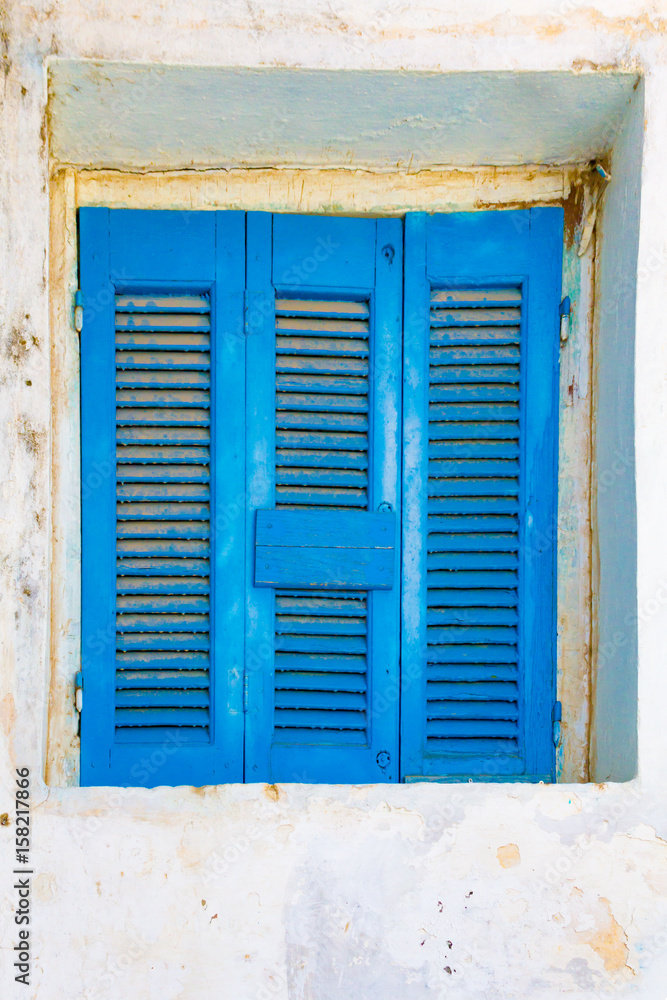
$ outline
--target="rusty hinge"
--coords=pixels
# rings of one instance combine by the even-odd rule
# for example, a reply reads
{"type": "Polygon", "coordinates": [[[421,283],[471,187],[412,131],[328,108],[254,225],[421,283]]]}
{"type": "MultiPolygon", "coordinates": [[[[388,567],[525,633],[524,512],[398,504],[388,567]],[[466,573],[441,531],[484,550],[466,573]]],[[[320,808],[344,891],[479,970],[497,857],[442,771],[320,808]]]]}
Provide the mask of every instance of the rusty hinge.
{"type": "Polygon", "coordinates": [[[571,310],[571,302],[569,296],[565,296],[559,306],[560,328],[560,340],[561,346],[567,342],[569,334],[569,330],[571,310]]]}
{"type": "Polygon", "coordinates": [[[558,699],[554,704],[552,715],[553,733],[553,743],[555,747],[559,745],[561,733],[562,709],[562,704],[558,699]]]}
{"type": "Polygon", "coordinates": [[[77,288],[74,298],[74,322],[75,330],[80,334],[83,327],[83,294],[81,290],[77,288]]]}
{"type": "Polygon", "coordinates": [[[82,710],[83,692],[83,675],[81,671],[77,671],[75,678],[75,707],[80,714],[82,710]]]}

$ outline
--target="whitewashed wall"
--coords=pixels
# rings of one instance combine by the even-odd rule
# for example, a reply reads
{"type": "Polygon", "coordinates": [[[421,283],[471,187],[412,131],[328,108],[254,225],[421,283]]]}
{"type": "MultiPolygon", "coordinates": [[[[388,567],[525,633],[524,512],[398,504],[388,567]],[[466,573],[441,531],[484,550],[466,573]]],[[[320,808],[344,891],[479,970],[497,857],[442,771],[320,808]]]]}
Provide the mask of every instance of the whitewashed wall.
{"type": "MultiPolygon", "coordinates": [[[[667,449],[664,427],[667,197],[664,186],[667,151],[667,5],[627,1],[584,6],[572,0],[431,4],[232,3],[22,2],[14,1],[3,17],[0,47],[4,63],[0,142],[5,181],[0,192],[0,491],[0,601],[3,812],[13,813],[13,767],[29,765],[34,773],[33,986],[16,985],[5,950],[3,994],[54,999],[207,1000],[221,995],[256,1000],[274,996],[294,1000],[403,1000],[450,995],[465,998],[637,996],[644,1000],[664,1000],[667,989],[667,763],[664,576],[667,449]],[[39,781],[45,754],[50,666],[50,582],[51,498],[51,363],[48,287],[49,209],[45,62],[50,55],[208,64],[447,70],[638,68],[646,74],[646,119],[637,300],[636,397],[639,617],[639,779],[625,785],[317,787],[234,786],[203,789],[112,790],[47,787],[39,781]]],[[[14,826],[1,826],[0,926],[5,949],[16,941],[11,905],[14,826]]]]}

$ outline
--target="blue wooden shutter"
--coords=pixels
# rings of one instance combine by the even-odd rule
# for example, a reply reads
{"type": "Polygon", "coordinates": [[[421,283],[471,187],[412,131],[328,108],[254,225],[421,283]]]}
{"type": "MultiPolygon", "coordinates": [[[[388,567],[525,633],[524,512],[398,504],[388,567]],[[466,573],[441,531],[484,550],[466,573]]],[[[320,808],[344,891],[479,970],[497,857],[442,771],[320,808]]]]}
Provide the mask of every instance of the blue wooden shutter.
{"type": "Polygon", "coordinates": [[[242,779],[242,696],[243,622],[230,608],[242,606],[244,567],[243,338],[244,214],[80,210],[81,284],[85,308],[81,347],[82,409],[82,624],[83,694],[81,784],[203,784],[242,779]]]}
{"type": "Polygon", "coordinates": [[[406,233],[404,448],[404,498],[402,770],[404,780],[465,778],[549,780],[553,777],[552,711],[555,697],[555,611],[558,341],[563,216],[559,208],[435,216],[408,215],[406,233]]]}
{"type": "Polygon", "coordinates": [[[402,238],[400,221],[258,215],[248,215],[248,439],[249,505],[255,523],[248,526],[248,602],[246,780],[341,782],[389,781],[398,779],[398,511],[402,238]]]}

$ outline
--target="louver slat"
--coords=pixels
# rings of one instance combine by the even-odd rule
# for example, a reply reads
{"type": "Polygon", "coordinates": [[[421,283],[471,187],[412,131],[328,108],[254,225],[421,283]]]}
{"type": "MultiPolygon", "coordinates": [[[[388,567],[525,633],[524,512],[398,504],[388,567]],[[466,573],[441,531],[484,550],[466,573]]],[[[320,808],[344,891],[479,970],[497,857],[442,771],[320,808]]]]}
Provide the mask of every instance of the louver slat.
{"type": "Polygon", "coordinates": [[[116,295],[116,396],[117,555],[115,740],[120,743],[160,742],[173,734],[196,743],[210,740],[209,493],[211,449],[210,428],[210,302],[206,295],[154,296],[116,295]]]}
{"type": "Polygon", "coordinates": [[[520,485],[520,414],[518,402],[521,367],[520,321],[522,301],[520,288],[490,290],[431,290],[430,314],[427,561],[427,621],[426,750],[438,754],[517,754],[519,750],[518,625],[519,618],[518,573],[519,527],[516,500],[520,485]],[[479,407],[482,399],[495,405],[479,407]]]}
{"type": "MultiPolygon", "coordinates": [[[[368,403],[369,303],[279,298],[276,302],[276,507],[285,509],[343,511],[368,509],[368,403]]],[[[322,743],[345,746],[367,740],[367,592],[277,591],[275,601],[275,687],[274,723],[276,740],[297,744],[322,743]]]]}

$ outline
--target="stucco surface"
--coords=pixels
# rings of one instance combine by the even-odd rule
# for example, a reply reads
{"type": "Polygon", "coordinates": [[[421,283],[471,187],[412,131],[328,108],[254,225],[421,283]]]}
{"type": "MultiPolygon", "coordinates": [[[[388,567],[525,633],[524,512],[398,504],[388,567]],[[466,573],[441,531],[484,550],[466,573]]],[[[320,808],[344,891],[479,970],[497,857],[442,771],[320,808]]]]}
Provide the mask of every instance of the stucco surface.
{"type": "Polygon", "coordinates": [[[302,69],[248,69],[83,62],[53,60],[50,75],[52,156],[60,162],[85,165],[167,168],[240,165],[372,166],[415,170],[430,165],[449,165],[575,162],[606,151],[621,123],[635,82],[635,74],[569,76],[557,73],[500,72],[415,73],[362,70],[345,72],[302,69]]]}
{"type": "MultiPolygon", "coordinates": [[[[591,4],[554,0],[449,4],[199,3],[14,2],[2,12],[3,95],[0,122],[3,180],[0,196],[0,428],[0,601],[3,812],[12,813],[13,768],[27,764],[33,771],[33,986],[16,985],[4,951],[2,995],[46,998],[205,1000],[227,994],[246,1000],[275,997],[293,1000],[395,1000],[420,997],[629,997],[664,1000],[667,980],[667,728],[664,724],[667,684],[664,666],[667,462],[664,427],[667,197],[663,186],[667,146],[667,5],[633,0],[591,4]],[[50,539],[60,528],[51,508],[51,368],[72,361],[50,338],[48,286],[49,250],[47,58],[62,57],[226,65],[385,69],[579,70],[596,66],[640,70],[647,76],[637,299],[635,439],[638,525],[639,779],[623,785],[540,786],[424,785],[369,788],[231,786],[214,789],[109,790],[47,787],[39,779],[45,757],[51,640],[50,539]]],[[[14,944],[12,875],[14,826],[1,826],[0,927],[4,949],[14,944]]]]}

